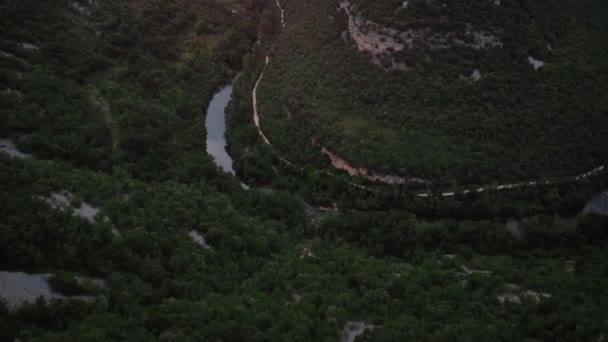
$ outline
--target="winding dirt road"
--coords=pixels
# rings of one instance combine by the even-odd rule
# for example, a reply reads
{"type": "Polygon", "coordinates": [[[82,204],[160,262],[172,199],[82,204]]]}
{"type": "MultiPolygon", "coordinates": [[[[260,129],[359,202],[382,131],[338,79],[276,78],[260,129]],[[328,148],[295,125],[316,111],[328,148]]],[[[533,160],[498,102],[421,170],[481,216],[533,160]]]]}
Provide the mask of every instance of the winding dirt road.
{"type": "MultiPolygon", "coordinates": [[[[408,178],[392,175],[387,175],[364,168],[356,168],[348,161],[336,155],[323,146],[312,139],[312,143],[320,148],[321,152],[329,157],[334,168],[345,171],[352,176],[359,176],[374,182],[379,182],[389,184],[422,183],[428,184],[428,181],[416,178],[408,178]]],[[[477,193],[481,193],[489,191],[501,191],[519,188],[541,186],[569,182],[579,182],[604,171],[606,165],[602,165],[592,170],[575,176],[567,177],[551,180],[542,180],[523,182],[502,184],[493,186],[483,186],[458,190],[441,192],[441,197],[451,197],[462,194],[477,193]]],[[[252,91],[253,119],[255,125],[260,136],[266,145],[273,146],[261,128],[257,103],[257,90],[270,61],[268,53],[265,58],[265,64],[260,73],[252,91]]],[[[280,4],[279,0],[275,0],[278,8],[281,13],[281,23],[283,29],[285,25],[284,11],[280,4]]],[[[436,194],[431,191],[423,191],[416,194],[417,197],[430,197],[436,194]]],[[[291,166],[296,165],[279,154],[278,155],[279,159],[291,166]]],[[[370,191],[374,191],[367,187],[348,181],[347,182],[359,188],[370,191]]]]}
{"type": "Polygon", "coordinates": [[[258,133],[263,140],[266,145],[271,145],[269,140],[266,136],[262,130],[260,126],[259,119],[257,104],[257,89],[259,84],[263,77],[264,71],[269,63],[269,57],[270,56],[266,55],[265,60],[265,64],[256,82],[252,92],[253,116],[254,123],[257,129],[258,133]]]}

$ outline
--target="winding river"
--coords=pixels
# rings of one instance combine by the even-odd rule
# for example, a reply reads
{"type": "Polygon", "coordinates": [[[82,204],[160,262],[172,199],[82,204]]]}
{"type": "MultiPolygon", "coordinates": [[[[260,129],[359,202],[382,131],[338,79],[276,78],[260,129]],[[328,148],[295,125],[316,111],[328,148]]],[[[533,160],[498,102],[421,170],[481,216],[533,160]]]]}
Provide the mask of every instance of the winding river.
{"type": "MultiPolygon", "coordinates": [[[[215,161],[225,172],[235,175],[232,158],[228,154],[226,150],[226,141],[224,136],[226,128],[225,119],[225,110],[230,100],[233,88],[231,83],[215,94],[209,106],[206,119],[207,137],[207,152],[214,157],[215,161]]],[[[475,193],[482,193],[488,191],[501,191],[518,188],[533,187],[568,182],[579,182],[594,175],[604,172],[606,166],[602,165],[592,170],[578,175],[548,180],[533,180],[514,183],[480,186],[456,190],[445,190],[439,193],[441,197],[451,197],[462,194],[475,193]]],[[[419,183],[429,183],[428,181],[416,178],[405,178],[394,175],[387,175],[364,168],[356,168],[348,161],[339,157],[320,144],[313,138],[312,143],[318,147],[322,153],[329,157],[334,168],[345,171],[351,176],[360,176],[374,182],[379,182],[387,184],[419,183]]],[[[270,61],[268,53],[265,57],[265,62],[252,90],[253,121],[259,135],[266,145],[273,146],[265,134],[260,124],[260,116],[258,110],[257,90],[270,61]]],[[[281,26],[285,29],[285,22],[284,11],[279,0],[275,0],[281,14],[281,26]]],[[[430,197],[436,194],[430,191],[422,191],[415,194],[419,197],[430,197]]],[[[278,158],[290,166],[296,166],[279,153],[278,158]]],[[[349,181],[353,185],[368,190],[368,188],[349,181]]]]}
{"type": "Polygon", "coordinates": [[[226,149],[227,145],[225,137],[226,125],[226,109],[232,95],[233,89],[233,82],[225,86],[215,93],[208,107],[205,124],[207,133],[207,153],[213,157],[216,163],[224,172],[235,175],[233,167],[233,161],[226,149]]]}

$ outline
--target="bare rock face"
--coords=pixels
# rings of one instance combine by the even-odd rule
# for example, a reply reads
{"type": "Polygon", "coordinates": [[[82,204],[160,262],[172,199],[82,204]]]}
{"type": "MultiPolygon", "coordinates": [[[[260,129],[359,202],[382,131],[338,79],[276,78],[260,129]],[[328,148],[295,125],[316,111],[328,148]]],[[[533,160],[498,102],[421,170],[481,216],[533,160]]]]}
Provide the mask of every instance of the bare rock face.
{"type": "MultiPolygon", "coordinates": [[[[14,310],[26,303],[31,303],[40,297],[47,301],[55,299],[73,299],[85,301],[91,301],[95,297],[89,296],[68,296],[52,291],[48,281],[50,274],[30,274],[22,272],[14,272],[0,271],[0,297],[6,301],[9,310],[14,310]]],[[[106,287],[105,281],[101,279],[88,278],[84,277],[75,277],[76,281],[81,284],[91,284],[98,287],[106,287]]]]}
{"type": "MultiPolygon", "coordinates": [[[[67,212],[71,214],[85,219],[91,223],[102,222],[106,222],[111,224],[111,232],[113,236],[118,238],[122,237],[122,234],[118,228],[114,224],[110,222],[110,218],[106,215],[98,216],[101,209],[90,203],[83,201],[75,201],[75,196],[71,193],[65,190],[60,190],[62,191],[54,192],[49,196],[38,196],[37,199],[42,201],[49,205],[52,208],[63,212],[67,212]]],[[[128,200],[128,195],[122,199],[128,200]]]]}
{"type": "Polygon", "coordinates": [[[376,326],[359,321],[349,321],[344,325],[343,333],[341,338],[341,342],[354,342],[358,336],[363,334],[367,330],[373,330],[376,326]]]}
{"type": "Polygon", "coordinates": [[[523,299],[527,299],[532,301],[537,304],[541,302],[541,300],[551,298],[552,296],[551,294],[529,290],[523,290],[520,286],[513,284],[506,284],[504,287],[504,292],[500,294],[496,297],[498,301],[502,304],[509,303],[517,304],[521,304],[523,299]]]}
{"type": "Polygon", "coordinates": [[[207,244],[205,239],[204,236],[197,232],[198,231],[191,230],[188,234],[191,239],[196,243],[202,247],[209,250],[212,248],[207,244]]]}
{"type": "MultiPolygon", "coordinates": [[[[81,202],[79,207],[72,207],[71,204],[74,198],[73,194],[67,191],[63,190],[64,191],[56,192],[52,193],[49,197],[40,198],[44,201],[52,207],[52,208],[64,211],[70,210],[73,215],[81,217],[91,222],[95,222],[95,216],[99,213],[100,209],[86,202],[81,202]]],[[[108,220],[108,219],[104,217],[104,220],[108,220]]]]}
{"type": "Polygon", "coordinates": [[[30,154],[28,154],[21,151],[15,146],[14,142],[10,139],[0,139],[0,152],[6,153],[12,157],[20,159],[25,159],[30,158],[33,156],[30,154]]]}
{"type": "Polygon", "coordinates": [[[535,69],[533,70],[537,70],[540,68],[544,66],[544,61],[538,60],[531,56],[528,56],[528,61],[531,66],[535,69]]]}
{"type": "MultiPolygon", "coordinates": [[[[408,66],[401,62],[396,61],[394,54],[401,51],[410,49],[418,45],[427,47],[432,50],[443,49],[460,46],[478,50],[483,49],[500,48],[504,45],[497,36],[488,32],[474,30],[469,24],[464,34],[465,40],[457,38],[457,32],[439,33],[431,32],[430,28],[410,29],[402,31],[387,27],[358,16],[355,9],[347,0],[340,1],[340,7],[348,17],[348,30],[359,51],[367,53],[372,56],[371,62],[388,70],[407,70],[408,66]]],[[[402,8],[407,8],[408,1],[404,1],[402,8]]]]}

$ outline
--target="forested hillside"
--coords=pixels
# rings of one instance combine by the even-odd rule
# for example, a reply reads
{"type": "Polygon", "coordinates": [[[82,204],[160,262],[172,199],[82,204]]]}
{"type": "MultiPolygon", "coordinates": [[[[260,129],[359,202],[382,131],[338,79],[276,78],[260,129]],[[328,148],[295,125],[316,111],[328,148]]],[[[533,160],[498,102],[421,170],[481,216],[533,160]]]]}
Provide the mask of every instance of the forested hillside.
{"type": "MultiPolygon", "coordinates": [[[[418,56],[397,55],[392,59],[362,53],[348,35],[349,20],[344,2],[247,0],[0,0],[0,341],[577,341],[600,341],[608,337],[608,198],[606,173],[599,172],[575,182],[443,196],[444,187],[470,182],[494,182],[519,176],[570,175],[601,164],[606,101],[599,95],[605,88],[606,6],[593,1],[552,5],[548,2],[446,3],[451,13],[435,2],[353,1],[347,11],[397,31],[430,27],[458,47],[437,51],[421,43],[418,56]],[[511,46],[504,33],[529,19],[529,5],[556,11],[532,16],[536,23],[550,21],[556,30],[564,23],[581,35],[554,37],[544,66],[536,71],[526,61],[497,66],[511,46]],[[205,112],[214,92],[235,79],[227,116],[229,148],[238,177],[221,171],[205,148],[205,112]],[[367,166],[433,178],[433,183],[382,186],[334,171],[314,141],[367,166]],[[547,106],[572,105],[559,116],[505,118],[503,104],[486,105],[491,111],[478,114],[470,97],[505,92],[523,117],[546,104],[528,102],[526,85],[556,99],[547,106]],[[508,131],[505,120],[516,129],[532,124],[518,139],[539,135],[548,145],[514,144],[509,156],[523,154],[511,167],[497,167],[508,131]],[[471,53],[465,45],[479,42],[449,32],[466,34],[469,21],[472,29],[499,36],[504,46],[471,53]],[[253,120],[253,90],[257,86],[261,124],[272,144],[264,144],[253,120]],[[488,57],[479,81],[458,78],[460,73],[475,67],[488,57]],[[493,6],[500,6],[519,19],[506,23],[493,6]],[[486,141],[480,141],[479,115],[487,119],[486,141]],[[583,154],[554,148],[559,144],[588,150],[583,154]],[[572,56],[587,58],[587,64],[567,66],[572,56]],[[523,162],[544,152],[544,160],[528,165],[523,162]],[[564,131],[568,135],[556,140],[553,130],[564,131]],[[468,93],[458,108],[453,100],[468,93]],[[467,133],[471,141],[453,143],[467,133]],[[584,77],[563,76],[567,69],[584,77]],[[384,152],[381,139],[392,139],[384,152]],[[453,15],[453,24],[446,24],[446,14],[453,15]],[[545,84],[542,76],[559,82],[545,84]],[[450,115],[436,110],[453,108],[450,115]],[[487,13],[487,20],[471,14],[487,13]],[[405,152],[404,144],[419,152],[405,152]],[[457,62],[470,53],[469,62],[457,62]],[[463,170],[474,164],[470,175],[463,170]]],[[[522,29],[517,40],[532,31],[522,29]]]]}
{"type": "Polygon", "coordinates": [[[605,163],[608,122],[606,96],[608,81],[608,7],[604,1],[593,0],[581,1],[370,1],[312,1],[285,1],[287,25],[273,49],[271,62],[259,88],[261,123],[273,144],[293,161],[303,164],[315,162],[320,148],[311,146],[311,138],[353,164],[386,173],[419,178],[446,185],[464,186],[578,175],[605,163]]]}
{"type": "Polygon", "coordinates": [[[231,7],[212,1],[185,1],[147,1],[71,1],[9,1],[3,9],[2,34],[2,99],[1,136],[14,135],[20,147],[42,158],[68,160],[77,165],[107,171],[117,165],[142,178],[159,180],[177,177],[184,179],[195,176],[191,171],[211,164],[197,153],[204,145],[204,110],[212,93],[241,67],[241,58],[250,48],[251,40],[238,25],[248,25],[244,6],[236,3],[231,7]]]}

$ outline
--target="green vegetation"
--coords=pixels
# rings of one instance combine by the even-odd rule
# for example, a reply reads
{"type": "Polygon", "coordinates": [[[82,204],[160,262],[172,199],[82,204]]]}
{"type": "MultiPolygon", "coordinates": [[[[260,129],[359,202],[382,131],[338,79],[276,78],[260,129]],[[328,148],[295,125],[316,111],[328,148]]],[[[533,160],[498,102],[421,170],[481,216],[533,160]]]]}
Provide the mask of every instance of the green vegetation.
{"type": "MultiPolygon", "coordinates": [[[[461,128],[449,126],[456,122],[451,117],[447,126],[450,130],[431,137],[425,132],[436,128],[427,115],[423,127],[407,124],[407,135],[401,131],[399,117],[390,117],[390,112],[371,105],[362,92],[386,92],[395,101],[412,92],[396,90],[413,77],[428,83],[425,75],[435,71],[427,69],[411,69],[406,72],[383,71],[343,41],[339,29],[345,32],[347,19],[330,4],[300,5],[286,2],[287,25],[271,47],[257,49],[236,86],[229,121],[231,153],[235,158],[237,171],[248,183],[270,185],[297,192],[311,202],[331,206],[369,210],[384,210],[388,208],[406,208],[424,217],[478,218],[515,215],[519,216],[558,211],[569,215],[579,210],[582,202],[606,183],[606,173],[572,184],[558,182],[554,184],[509,190],[504,192],[488,191],[480,195],[473,193],[447,198],[420,199],[414,195],[420,191],[438,193],[463,188],[463,183],[473,183],[467,188],[490,187],[509,182],[553,180],[587,171],[606,162],[605,155],[601,150],[605,120],[602,109],[590,117],[576,114],[577,124],[564,124],[556,119],[537,121],[542,132],[532,133],[538,136],[546,133],[548,125],[559,124],[561,128],[575,131],[550,139],[551,144],[576,145],[573,134],[583,134],[589,143],[588,148],[576,148],[566,159],[558,146],[550,154],[544,150],[547,144],[533,144],[518,135],[510,137],[511,143],[501,147],[487,141],[506,131],[504,126],[489,130],[475,118],[459,115],[461,128]],[[355,166],[369,166],[382,172],[419,176],[432,183],[382,186],[346,176],[334,170],[319,149],[310,143],[313,137],[344,157],[350,157],[341,148],[352,149],[355,154],[370,153],[364,164],[352,159],[355,166]],[[258,99],[262,127],[273,147],[263,145],[252,122],[251,89],[259,76],[266,49],[270,50],[271,61],[259,86],[258,99]],[[451,141],[449,136],[477,129],[485,140],[481,144],[478,138],[467,140],[477,149],[493,148],[497,152],[490,158],[478,151],[475,156],[466,158],[467,166],[454,160],[457,155],[453,150],[467,148],[462,142],[451,141]],[[386,163],[367,163],[388,154],[394,156],[397,162],[409,164],[402,167],[386,167],[386,163]],[[542,159],[522,160],[496,163],[492,158],[522,157],[531,153],[543,153],[542,159]],[[431,164],[438,163],[420,173],[410,172],[417,163],[431,164]],[[542,165],[548,157],[561,165],[545,172],[542,165]],[[503,174],[520,166],[520,170],[507,177],[503,174]],[[369,190],[356,187],[351,182],[363,183],[369,190]],[[295,163],[295,167],[282,161],[279,155],[295,163]],[[385,86],[394,81],[396,85],[392,88],[385,86]],[[524,172],[525,167],[539,172],[524,172]],[[377,125],[379,118],[384,118],[382,125],[377,125]],[[579,163],[570,158],[587,160],[579,163]],[[588,127],[596,133],[589,135],[588,127]],[[339,139],[339,146],[331,145],[339,139]]],[[[462,80],[456,75],[455,84],[444,83],[445,91],[476,88],[466,96],[472,96],[495,89],[482,81],[462,80]]],[[[469,53],[480,58],[488,54],[503,54],[509,46],[499,49],[477,50],[459,47],[438,50],[428,49],[425,53],[469,53]]],[[[523,125],[523,131],[531,129],[526,118],[514,118],[497,113],[491,120],[498,125],[506,118],[514,130],[523,125]]],[[[546,20],[560,20],[572,14],[558,6],[546,20]]],[[[531,77],[545,70],[534,71],[524,57],[520,71],[531,77]]],[[[599,6],[589,20],[597,21],[597,13],[602,13],[603,5],[585,3],[584,6],[599,6]]],[[[605,77],[604,66],[586,66],[598,72],[594,77],[605,77]]],[[[492,19],[478,29],[494,32],[492,19]]],[[[607,84],[596,79],[587,83],[583,83],[596,88],[607,84]]],[[[592,37],[604,36],[604,25],[590,27],[599,30],[592,37]]],[[[555,81],[562,84],[572,78],[555,75],[555,81]]],[[[428,97],[428,89],[418,88],[412,91],[428,97]]],[[[510,16],[518,10],[511,5],[503,16],[510,16]]],[[[394,1],[374,5],[369,1],[368,6],[394,6],[394,1]]],[[[605,46],[603,39],[593,51],[602,51],[605,46]]],[[[417,105],[425,110],[434,108],[435,104],[417,105]]],[[[374,17],[377,22],[398,27],[395,22],[383,22],[374,17]]],[[[528,83],[508,88],[517,91],[528,83]]],[[[384,97],[374,94],[369,100],[374,101],[384,97]]],[[[427,24],[434,27],[440,24],[431,20],[427,24]]],[[[498,108],[505,101],[497,99],[498,108]]],[[[600,100],[583,104],[596,105],[600,100]]],[[[570,89],[559,86],[551,90],[570,89]]],[[[504,77],[512,77],[511,73],[505,72],[504,77]]],[[[405,100],[398,105],[412,103],[405,100]]],[[[595,89],[587,94],[598,94],[595,89]]]]}
{"type": "MultiPolygon", "coordinates": [[[[258,91],[262,126],[275,147],[291,160],[301,165],[317,163],[316,151],[310,145],[310,138],[314,136],[329,149],[357,165],[381,171],[426,179],[445,186],[480,185],[576,175],[606,163],[606,100],[608,69],[608,25],[605,20],[608,10],[604,1],[506,1],[496,6],[491,0],[446,2],[410,0],[407,8],[400,9],[401,1],[360,1],[352,2],[351,13],[379,23],[388,28],[425,35],[414,39],[411,47],[398,51],[381,53],[407,65],[407,71],[387,70],[373,63],[370,53],[359,51],[349,34],[348,17],[333,2],[286,2],[287,26],[272,50],[271,62],[258,91]],[[476,34],[492,35],[499,47],[475,48],[460,44],[475,44],[476,34]],[[528,61],[528,56],[544,61],[545,65],[536,71],[528,61]],[[470,76],[476,68],[482,77],[476,82],[470,76]],[[284,106],[293,114],[293,119],[286,118],[284,106]],[[440,46],[437,37],[451,37],[440,46]],[[357,122],[356,132],[348,125],[347,121],[357,122]]],[[[370,25],[366,30],[383,31],[370,25]]]]}
{"type": "Polygon", "coordinates": [[[118,165],[139,178],[159,180],[174,178],[187,180],[197,176],[195,171],[211,164],[203,157],[192,157],[205,148],[204,111],[211,94],[240,68],[241,58],[249,49],[250,41],[243,31],[234,29],[238,24],[228,9],[213,1],[143,2],[134,1],[86,2],[54,1],[41,3],[34,1],[11,1],[3,14],[0,49],[19,57],[0,59],[2,71],[9,76],[19,72],[19,76],[3,80],[2,87],[20,92],[18,97],[4,91],[0,104],[4,115],[0,119],[0,135],[18,134],[20,146],[37,154],[40,158],[69,160],[76,165],[107,171],[118,165]],[[19,45],[23,42],[37,45],[38,50],[25,50],[19,45]]]}
{"type": "MultiPolygon", "coordinates": [[[[205,182],[190,185],[173,182],[147,183],[122,175],[80,170],[62,162],[18,161],[1,155],[1,183],[7,185],[1,196],[0,252],[3,268],[36,271],[63,270],[107,279],[107,287],[86,293],[95,295],[94,302],[56,301],[28,305],[15,312],[0,314],[4,335],[9,341],[18,336],[24,340],[112,340],[116,339],[179,340],[185,339],[336,341],[346,320],[361,319],[380,327],[367,335],[374,340],[520,340],[526,337],[547,340],[593,339],[605,332],[604,319],[608,305],[606,262],[606,217],[592,215],[578,223],[556,222],[552,216],[541,216],[520,222],[521,237],[510,234],[502,221],[422,222],[406,211],[376,212],[344,212],[311,226],[298,201],[287,193],[263,194],[255,190],[242,192],[238,187],[222,193],[205,182]],[[110,220],[93,223],[52,209],[35,197],[64,188],[101,207],[110,220]],[[203,249],[188,238],[188,231],[193,229],[204,234],[212,250],[203,249]],[[498,296],[513,292],[521,295],[521,302],[500,303],[498,296]],[[522,294],[529,290],[552,295],[537,302],[532,295],[522,294]],[[121,236],[112,235],[112,225],[121,232],[121,236]],[[491,274],[474,272],[487,269],[491,274]]],[[[66,274],[56,280],[64,291],[83,293],[66,274]]]]}
{"type": "MultiPolygon", "coordinates": [[[[319,68],[341,62],[361,86],[366,75],[401,76],[384,71],[331,38],[345,24],[331,2],[286,3],[287,27],[281,35],[276,3],[270,0],[80,1],[0,1],[0,139],[11,138],[35,158],[17,159],[0,152],[0,270],[50,274],[49,285],[62,295],[87,297],[39,300],[14,308],[0,300],[0,341],[339,341],[347,321],[363,321],[374,326],[356,341],[550,341],[597,340],[608,335],[608,216],[579,213],[589,194],[608,185],[606,173],[580,182],[450,197],[416,197],[416,185],[355,187],[348,177],[329,171],[328,161],[309,142],[313,135],[333,148],[330,132],[340,130],[344,141],[373,138],[393,145],[396,151],[403,139],[400,123],[388,114],[390,125],[378,125],[373,103],[348,112],[350,99],[368,101],[358,93],[346,94],[354,79],[339,79],[340,72],[321,74],[319,68]],[[228,137],[237,172],[246,183],[269,185],[270,189],[243,189],[238,178],[222,173],[205,152],[204,112],[214,91],[241,70],[228,111],[228,137]],[[268,48],[273,58],[259,89],[262,120],[274,147],[263,145],[252,122],[251,93],[268,48]],[[322,213],[301,200],[348,209],[322,213]],[[99,209],[91,219],[74,214],[86,204],[99,209]],[[66,208],[53,208],[49,197],[64,193],[66,208]],[[279,160],[280,154],[299,163],[295,168],[279,160]],[[192,239],[191,233],[201,234],[207,247],[192,239]],[[309,87],[307,94],[283,97],[309,87]],[[317,19],[307,32],[301,24],[317,19]]],[[[450,143],[450,134],[433,139],[428,131],[411,126],[412,139],[437,148],[450,143]]],[[[361,9],[376,21],[400,27],[397,18],[378,19],[385,9],[379,4],[365,8],[361,9]]],[[[569,158],[556,176],[583,157],[597,163],[595,149],[569,158]]],[[[429,185],[430,191],[441,192],[442,184],[429,185]]],[[[419,154],[442,159],[422,149],[419,154]]],[[[379,88],[368,88],[370,99],[379,88]]],[[[589,103],[589,112],[602,102],[589,103]]]]}

